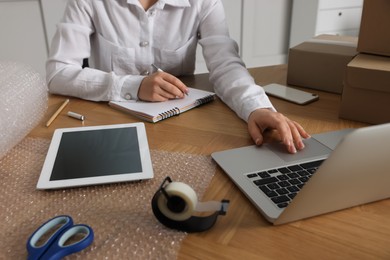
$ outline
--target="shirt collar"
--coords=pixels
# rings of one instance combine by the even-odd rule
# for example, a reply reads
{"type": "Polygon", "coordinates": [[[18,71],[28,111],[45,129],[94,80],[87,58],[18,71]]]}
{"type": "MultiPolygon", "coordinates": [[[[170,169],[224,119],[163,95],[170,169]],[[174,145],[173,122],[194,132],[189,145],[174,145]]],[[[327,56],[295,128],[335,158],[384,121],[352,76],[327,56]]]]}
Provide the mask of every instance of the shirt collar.
{"type": "MultiPolygon", "coordinates": [[[[165,4],[178,7],[189,7],[191,6],[189,0],[159,0],[156,4],[157,7],[162,8],[163,8],[165,4]]],[[[132,4],[136,4],[140,2],[137,0],[127,0],[127,3],[132,4]]]]}
{"type": "Polygon", "coordinates": [[[170,5],[178,7],[189,7],[190,5],[190,4],[189,0],[162,0],[158,1],[160,2],[170,5]]]}

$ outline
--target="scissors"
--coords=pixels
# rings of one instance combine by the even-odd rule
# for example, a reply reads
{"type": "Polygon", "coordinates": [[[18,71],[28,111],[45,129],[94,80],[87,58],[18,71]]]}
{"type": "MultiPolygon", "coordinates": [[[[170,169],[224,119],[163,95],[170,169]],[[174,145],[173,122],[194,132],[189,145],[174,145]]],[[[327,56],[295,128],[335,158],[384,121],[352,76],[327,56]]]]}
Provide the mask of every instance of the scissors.
{"type": "Polygon", "coordinates": [[[62,258],[73,253],[78,252],[86,248],[93,242],[94,236],[93,230],[89,226],[82,224],[74,225],[71,217],[66,215],[60,215],[49,220],[40,226],[29,238],[27,242],[28,260],[54,260],[62,258]]]}

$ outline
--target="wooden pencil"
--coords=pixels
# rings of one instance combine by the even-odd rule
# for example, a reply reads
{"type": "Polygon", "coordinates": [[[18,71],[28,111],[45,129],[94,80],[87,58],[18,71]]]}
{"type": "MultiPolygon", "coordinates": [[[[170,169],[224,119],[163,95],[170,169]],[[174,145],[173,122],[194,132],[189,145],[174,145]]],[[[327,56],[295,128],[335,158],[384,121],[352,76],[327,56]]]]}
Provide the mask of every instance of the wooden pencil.
{"type": "Polygon", "coordinates": [[[69,99],[66,99],[63,103],[51,117],[47,122],[46,125],[46,127],[50,126],[50,125],[61,112],[69,102],[69,99]]]}

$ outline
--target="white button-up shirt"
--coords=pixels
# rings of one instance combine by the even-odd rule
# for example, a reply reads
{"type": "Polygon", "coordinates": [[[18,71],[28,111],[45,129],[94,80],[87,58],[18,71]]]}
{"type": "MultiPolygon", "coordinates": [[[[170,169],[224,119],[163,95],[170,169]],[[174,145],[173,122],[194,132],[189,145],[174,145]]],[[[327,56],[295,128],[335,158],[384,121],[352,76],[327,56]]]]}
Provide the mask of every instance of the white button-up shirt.
{"type": "Polygon", "coordinates": [[[220,0],[160,0],[145,12],[138,0],[107,0],[103,1],[87,0],[68,0],[68,4],[63,18],[57,27],[57,31],[53,39],[49,56],[46,66],[49,89],[51,93],[74,96],[95,101],[100,101],[137,99],[138,89],[143,78],[154,71],[151,64],[155,64],[163,70],[176,76],[193,74],[195,69],[196,47],[198,43],[202,46],[204,58],[210,73],[210,81],[214,86],[214,90],[221,99],[243,119],[247,120],[250,113],[257,108],[269,108],[274,109],[263,89],[255,84],[238,54],[237,45],[229,36],[223,7],[220,0]],[[89,58],[90,68],[81,68],[84,58],[89,58]]]}

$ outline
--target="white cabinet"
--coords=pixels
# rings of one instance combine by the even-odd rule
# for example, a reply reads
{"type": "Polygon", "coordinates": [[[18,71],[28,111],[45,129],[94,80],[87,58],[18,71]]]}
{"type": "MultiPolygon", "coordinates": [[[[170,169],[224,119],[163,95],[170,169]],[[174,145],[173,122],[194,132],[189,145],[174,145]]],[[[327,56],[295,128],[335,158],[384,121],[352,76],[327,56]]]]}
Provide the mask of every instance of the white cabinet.
{"type": "Polygon", "coordinates": [[[56,31],[56,27],[58,22],[60,21],[63,16],[66,4],[67,4],[67,0],[41,0],[43,13],[43,18],[45,22],[45,26],[47,37],[47,43],[49,47],[50,45],[53,37],[56,31]]]}
{"type": "Polygon", "coordinates": [[[244,0],[242,23],[242,50],[241,54],[244,61],[248,67],[255,67],[279,64],[285,63],[288,47],[288,41],[291,5],[291,0],[244,0]]]}
{"type": "Polygon", "coordinates": [[[319,34],[330,34],[343,35],[358,36],[360,26],[360,22],[362,10],[363,0],[294,0],[292,8],[291,28],[290,33],[290,41],[289,46],[291,47],[296,45],[319,34]]]}
{"type": "Polygon", "coordinates": [[[39,0],[25,0],[23,1],[0,1],[0,33],[1,37],[0,44],[0,60],[11,60],[20,62],[31,65],[34,69],[42,75],[45,75],[45,62],[47,57],[48,49],[45,33],[43,25],[39,0]]]}
{"type": "MultiPolygon", "coordinates": [[[[231,37],[236,40],[240,48],[240,55],[248,68],[253,67],[265,66],[285,63],[287,59],[287,54],[289,38],[291,4],[291,0],[239,0],[222,0],[224,5],[228,24],[231,37]]],[[[198,57],[197,68],[197,72],[204,72],[206,69],[202,57],[198,57]]],[[[198,56],[202,53],[198,51],[198,56]]]]}

